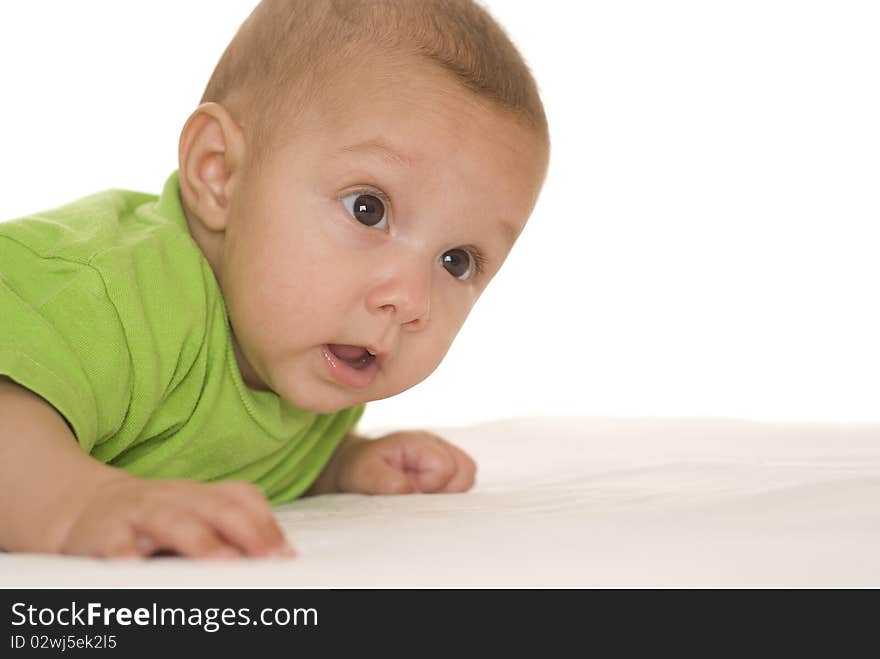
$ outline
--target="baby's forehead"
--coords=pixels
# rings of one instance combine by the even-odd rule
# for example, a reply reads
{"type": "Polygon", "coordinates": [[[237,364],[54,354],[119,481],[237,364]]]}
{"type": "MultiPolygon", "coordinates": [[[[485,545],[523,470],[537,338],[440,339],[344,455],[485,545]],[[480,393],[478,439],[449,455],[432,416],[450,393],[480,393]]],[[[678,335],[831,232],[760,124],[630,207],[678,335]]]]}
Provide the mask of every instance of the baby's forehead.
{"type": "Polygon", "coordinates": [[[442,193],[449,195],[473,185],[488,186],[498,189],[521,185],[524,180],[543,178],[546,156],[540,138],[515,122],[463,116],[448,116],[455,109],[449,108],[446,116],[415,113],[404,116],[399,113],[370,112],[363,121],[346,124],[339,130],[328,129],[321,137],[315,136],[315,156],[335,166],[357,164],[363,169],[393,173],[398,178],[414,183],[413,178],[425,179],[417,182],[421,188],[439,188],[442,193]]]}
{"type": "Polygon", "coordinates": [[[342,74],[315,99],[310,108],[310,120],[317,133],[331,134],[334,142],[343,142],[348,146],[389,142],[405,143],[409,153],[399,153],[404,159],[415,160],[433,155],[445,149],[456,151],[464,139],[493,142],[506,141],[514,143],[542,141],[538,133],[528,127],[512,113],[468,89],[447,72],[436,66],[414,60],[352,70],[342,74]]]}
{"type": "Polygon", "coordinates": [[[519,120],[512,112],[499,107],[465,87],[446,71],[422,61],[396,61],[377,66],[375,61],[337,74],[290,127],[293,152],[304,148],[317,161],[315,165],[337,173],[349,165],[364,173],[383,173],[436,198],[459,196],[475,188],[474,197],[483,189],[488,189],[518,207],[529,203],[533,189],[540,189],[546,167],[547,145],[542,135],[519,120]]]}

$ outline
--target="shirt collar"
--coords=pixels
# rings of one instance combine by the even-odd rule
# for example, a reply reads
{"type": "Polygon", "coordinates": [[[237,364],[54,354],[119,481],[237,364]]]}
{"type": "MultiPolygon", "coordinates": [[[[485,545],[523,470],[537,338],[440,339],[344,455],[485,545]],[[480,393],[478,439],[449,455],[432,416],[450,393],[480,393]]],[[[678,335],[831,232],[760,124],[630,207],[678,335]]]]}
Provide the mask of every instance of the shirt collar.
{"type": "Polygon", "coordinates": [[[165,183],[161,194],[156,204],[155,209],[161,216],[173,221],[188,232],[188,226],[181,202],[179,191],[179,173],[176,169],[168,178],[165,183]]]}

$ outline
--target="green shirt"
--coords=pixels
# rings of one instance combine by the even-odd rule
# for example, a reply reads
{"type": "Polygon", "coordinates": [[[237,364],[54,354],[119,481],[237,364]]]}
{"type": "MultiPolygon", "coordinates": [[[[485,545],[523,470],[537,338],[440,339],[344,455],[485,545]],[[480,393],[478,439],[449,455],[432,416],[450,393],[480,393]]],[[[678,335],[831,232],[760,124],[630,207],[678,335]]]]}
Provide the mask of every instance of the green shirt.
{"type": "Polygon", "coordinates": [[[161,196],[111,189],[52,210],[0,224],[0,372],[44,398],[62,414],[84,450],[97,459],[142,477],[195,479],[200,481],[245,480],[258,484],[273,504],[291,500],[309,489],[343,437],[352,430],[364,411],[364,404],[329,415],[300,410],[272,392],[251,390],[243,381],[234,356],[226,308],[213,271],[189,233],[180,202],[177,171],[167,181],[161,196]]]}

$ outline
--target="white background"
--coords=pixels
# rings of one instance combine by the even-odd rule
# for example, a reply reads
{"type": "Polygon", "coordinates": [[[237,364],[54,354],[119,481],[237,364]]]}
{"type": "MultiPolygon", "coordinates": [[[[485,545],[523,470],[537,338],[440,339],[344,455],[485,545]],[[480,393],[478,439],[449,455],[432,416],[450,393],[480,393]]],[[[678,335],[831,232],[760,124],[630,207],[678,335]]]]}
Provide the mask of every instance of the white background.
{"type": "MultiPolygon", "coordinates": [[[[453,425],[518,415],[717,416],[781,420],[880,421],[880,258],[880,5],[873,2],[685,1],[527,2],[493,0],[486,3],[524,53],[540,84],[553,133],[553,159],[543,197],[508,262],[481,299],[443,364],[426,382],[394,398],[369,405],[360,428],[453,425]]],[[[197,102],[220,54],[254,4],[251,0],[135,2],[79,0],[72,2],[0,3],[0,218],[9,219],[111,187],[157,192],[175,165],[178,133],[197,102]]]]}

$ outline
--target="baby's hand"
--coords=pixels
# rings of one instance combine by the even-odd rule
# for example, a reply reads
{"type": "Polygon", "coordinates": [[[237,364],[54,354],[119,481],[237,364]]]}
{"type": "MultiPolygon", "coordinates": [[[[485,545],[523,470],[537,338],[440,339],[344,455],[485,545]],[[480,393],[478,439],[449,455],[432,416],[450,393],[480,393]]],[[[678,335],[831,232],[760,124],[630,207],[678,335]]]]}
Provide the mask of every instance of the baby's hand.
{"type": "Polygon", "coordinates": [[[337,465],[336,480],[338,491],[371,494],[443,493],[464,492],[472,487],[475,480],[476,464],[472,458],[462,450],[436,435],[423,431],[400,431],[372,440],[359,440],[341,447],[337,465]]]}
{"type": "Polygon", "coordinates": [[[219,558],[234,558],[240,556],[292,556],[293,552],[287,545],[267,501],[259,487],[243,482],[229,482],[210,484],[179,480],[149,480],[134,477],[126,474],[103,484],[93,491],[72,521],[61,548],[60,553],[104,557],[130,557],[145,556],[158,552],[171,553],[188,557],[219,558]]]}

